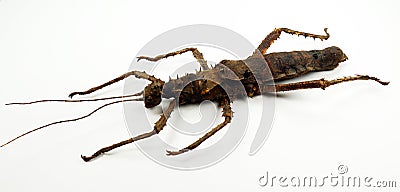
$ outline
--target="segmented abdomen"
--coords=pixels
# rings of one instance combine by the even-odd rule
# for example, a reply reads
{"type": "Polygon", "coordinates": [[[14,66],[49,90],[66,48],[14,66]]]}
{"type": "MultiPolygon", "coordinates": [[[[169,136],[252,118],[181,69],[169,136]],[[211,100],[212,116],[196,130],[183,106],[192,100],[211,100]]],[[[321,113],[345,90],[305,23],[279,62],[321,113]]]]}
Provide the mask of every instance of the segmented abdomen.
{"type": "Polygon", "coordinates": [[[323,50],[301,51],[274,53],[265,55],[264,58],[250,57],[244,60],[224,60],[219,63],[213,68],[192,74],[188,74],[177,79],[173,79],[166,83],[162,91],[164,98],[179,98],[179,104],[198,103],[204,100],[211,100],[216,101],[227,95],[232,99],[242,97],[246,95],[250,97],[261,94],[257,82],[258,81],[264,84],[269,84],[272,78],[276,81],[292,78],[313,71],[330,70],[338,66],[338,64],[347,58],[339,48],[335,47],[330,47],[323,50]],[[265,63],[269,66],[272,76],[269,73],[265,63]]]}
{"type": "Polygon", "coordinates": [[[304,74],[312,71],[316,71],[331,70],[338,66],[339,63],[347,59],[343,52],[337,47],[329,47],[322,50],[300,51],[287,52],[271,53],[264,56],[264,57],[268,64],[272,74],[275,81],[290,79],[304,74]]]}

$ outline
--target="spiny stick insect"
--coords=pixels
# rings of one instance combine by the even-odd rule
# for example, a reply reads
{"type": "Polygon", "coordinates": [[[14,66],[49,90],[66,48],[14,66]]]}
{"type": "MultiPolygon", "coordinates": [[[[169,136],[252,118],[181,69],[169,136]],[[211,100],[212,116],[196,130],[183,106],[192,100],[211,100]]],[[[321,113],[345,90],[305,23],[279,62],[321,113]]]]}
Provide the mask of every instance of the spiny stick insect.
{"type": "Polygon", "coordinates": [[[131,76],[141,79],[145,79],[152,82],[145,87],[143,91],[132,95],[86,100],[43,100],[26,103],[12,103],[6,104],[30,104],[40,102],[54,101],[71,102],[93,101],[141,96],[140,98],[118,100],[104,105],[84,116],[74,119],[54,122],[27,132],[1,145],[3,147],[28,134],[51,125],[82,119],[109,105],[122,102],[135,101],[144,101],[145,108],[151,108],[160,104],[162,98],[173,98],[168,107],[155,124],[152,131],[139,135],[101,149],[90,156],[81,156],[84,161],[89,161],[104,153],[119,147],[160,133],[166,125],[168,119],[177,105],[200,103],[205,100],[215,101],[222,110],[223,122],[218,125],[196,141],[184,148],[177,151],[167,151],[167,155],[178,155],[194,149],[231,122],[233,114],[230,104],[232,100],[244,97],[251,97],[263,94],[304,89],[319,88],[324,89],[332,85],[357,80],[373,80],[383,85],[388,85],[389,83],[367,75],[358,75],[330,80],[322,79],[283,84],[273,84],[276,82],[297,77],[310,72],[332,70],[348,58],[339,47],[329,47],[321,50],[284,52],[265,54],[274,41],[278,39],[282,32],[294,35],[321,39],[326,41],[330,36],[325,27],[325,35],[317,35],[293,30],[286,28],[277,28],[268,35],[261,43],[253,54],[244,60],[222,60],[212,68],[209,67],[201,52],[195,48],[188,48],[154,57],[141,56],[137,59],[155,62],[168,57],[182,54],[190,51],[201,66],[200,71],[165,82],[153,76],[141,71],[130,71],[110,81],[82,92],[74,92],[69,95],[70,99],[76,95],[87,95],[131,76]],[[257,75],[262,74],[267,66],[270,70],[272,77],[261,78],[261,82],[257,80],[257,75]],[[239,81],[244,88],[245,92],[239,92],[235,82],[239,81]],[[257,57],[256,52],[261,54],[261,58],[257,57]],[[227,70],[234,72],[227,74],[227,70]]]}

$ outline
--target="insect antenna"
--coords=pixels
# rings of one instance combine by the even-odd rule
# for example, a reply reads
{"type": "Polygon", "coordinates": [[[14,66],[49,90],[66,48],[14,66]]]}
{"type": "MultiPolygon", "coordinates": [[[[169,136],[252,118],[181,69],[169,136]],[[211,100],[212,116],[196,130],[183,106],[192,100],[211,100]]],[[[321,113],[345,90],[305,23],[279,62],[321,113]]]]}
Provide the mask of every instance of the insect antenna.
{"type": "Polygon", "coordinates": [[[50,99],[40,100],[29,102],[20,102],[8,103],[4,105],[25,105],[38,103],[47,102],[80,102],[97,101],[105,100],[116,99],[125,98],[130,97],[139,96],[143,94],[143,91],[133,94],[120,96],[118,96],[108,97],[92,99],[88,99],[74,100],[64,100],[50,99]]]}
{"type": "Polygon", "coordinates": [[[91,112],[86,115],[77,118],[71,119],[58,121],[47,124],[37,128],[24,133],[5,143],[0,146],[1,147],[3,147],[26,135],[44,128],[48,127],[52,125],[69,122],[76,121],[83,119],[90,116],[101,109],[107,106],[114,104],[123,102],[138,101],[143,101],[143,98],[138,98],[134,99],[128,99],[111,102],[103,105],[97,108],[91,112]]]}

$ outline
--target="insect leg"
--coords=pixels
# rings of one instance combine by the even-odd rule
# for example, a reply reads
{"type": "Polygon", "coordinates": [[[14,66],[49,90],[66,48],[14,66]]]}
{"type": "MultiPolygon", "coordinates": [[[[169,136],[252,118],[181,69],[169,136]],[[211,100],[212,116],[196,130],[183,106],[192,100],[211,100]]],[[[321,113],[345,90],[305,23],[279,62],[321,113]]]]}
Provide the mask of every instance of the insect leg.
{"type": "Polygon", "coordinates": [[[153,82],[156,81],[161,81],[161,80],[144,72],[136,71],[130,71],[118,77],[103,84],[89,89],[87,91],[79,92],[74,92],[69,95],[70,99],[71,98],[75,95],[86,95],[110,85],[122,80],[128,77],[133,75],[138,78],[145,79],[146,79],[153,82]]]}
{"type": "Polygon", "coordinates": [[[192,52],[193,56],[194,56],[201,66],[202,69],[205,70],[209,69],[209,68],[205,59],[204,58],[202,53],[196,48],[184,48],[184,49],[177,51],[165,54],[159,55],[153,58],[145,56],[141,56],[137,57],[138,61],[139,61],[142,59],[155,62],[161,59],[166,58],[172,56],[179,55],[189,51],[192,52]]]}
{"type": "Polygon", "coordinates": [[[276,29],[266,36],[266,37],[257,48],[262,54],[265,54],[273,42],[278,39],[282,32],[285,32],[289,34],[296,35],[300,36],[301,35],[305,37],[317,38],[321,40],[327,40],[330,36],[328,32],[327,33],[327,28],[324,29],[326,35],[319,35],[308,33],[297,31],[286,28],[276,28],[276,29]]]}
{"type": "Polygon", "coordinates": [[[167,150],[167,155],[178,155],[189,151],[194,149],[200,145],[203,142],[209,138],[213,135],[220,130],[229,123],[230,123],[233,116],[233,113],[231,109],[230,103],[228,99],[223,99],[220,104],[220,108],[221,106],[223,110],[223,112],[222,116],[225,117],[225,121],[220,124],[207,133],[202,137],[190,145],[178,151],[171,151],[167,150]]]}
{"type": "Polygon", "coordinates": [[[172,100],[169,106],[165,112],[161,115],[160,119],[156,122],[153,130],[151,131],[137,136],[120,142],[107,147],[105,147],[99,150],[92,155],[90,156],[85,156],[81,155],[81,158],[86,162],[87,162],[97,157],[102,154],[114,149],[133,142],[152,136],[159,133],[165,126],[167,121],[176,105],[176,100],[172,100]]]}
{"type": "Polygon", "coordinates": [[[385,82],[375,77],[371,77],[367,75],[355,75],[357,76],[345,77],[332,80],[325,80],[325,79],[306,81],[293,83],[272,85],[264,85],[263,87],[263,91],[264,93],[273,92],[279,92],[295,90],[303,89],[318,88],[324,89],[329,86],[345,82],[353,81],[358,80],[373,80],[383,85],[388,85],[389,83],[390,82],[385,82]]]}

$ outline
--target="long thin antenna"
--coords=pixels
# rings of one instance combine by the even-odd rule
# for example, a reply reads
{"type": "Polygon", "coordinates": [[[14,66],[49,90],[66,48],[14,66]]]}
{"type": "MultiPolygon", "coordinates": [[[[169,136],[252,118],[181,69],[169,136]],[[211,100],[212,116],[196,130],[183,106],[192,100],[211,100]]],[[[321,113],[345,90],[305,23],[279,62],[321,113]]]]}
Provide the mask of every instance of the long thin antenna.
{"type": "Polygon", "coordinates": [[[116,101],[105,104],[99,107],[90,113],[86,115],[77,118],[71,119],[58,121],[51,123],[47,124],[32,130],[24,133],[0,146],[1,147],[3,147],[24,136],[44,128],[48,127],[52,125],[68,122],[80,120],[90,116],[91,115],[103,108],[110,105],[123,102],[136,101],[143,101],[143,98],[138,98],[136,99],[129,99],[116,101]]]}
{"type": "Polygon", "coordinates": [[[29,102],[20,102],[8,103],[4,105],[24,105],[37,103],[46,102],[80,102],[97,101],[106,100],[115,99],[124,98],[128,97],[139,96],[143,94],[143,91],[141,91],[141,92],[129,95],[119,96],[107,97],[103,98],[91,99],[71,100],[50,100],[48,99],[44,100],[40,100],[29,102]]]}

